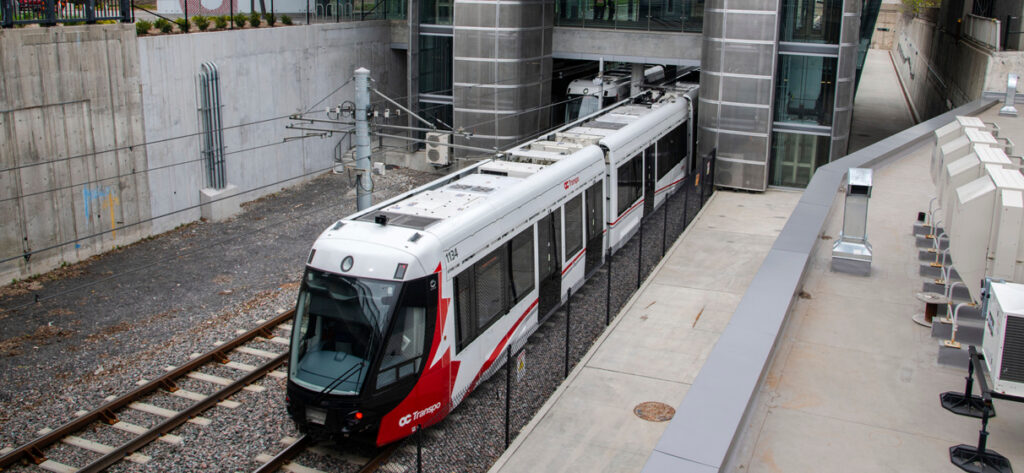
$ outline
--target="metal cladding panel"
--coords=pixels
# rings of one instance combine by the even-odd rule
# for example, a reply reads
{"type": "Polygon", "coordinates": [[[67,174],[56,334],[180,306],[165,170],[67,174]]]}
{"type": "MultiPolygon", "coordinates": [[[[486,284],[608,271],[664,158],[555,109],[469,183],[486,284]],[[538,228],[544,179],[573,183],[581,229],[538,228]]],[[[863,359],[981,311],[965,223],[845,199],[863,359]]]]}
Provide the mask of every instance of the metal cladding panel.
{"type": "Polygon", "coordinates": [[[756,162],[729,161],[718,159],[715,164],[715,185],[725,187],[748,190],[761,191],[766,190],[767,176],[767,167],[766,163],[756,162]]]}

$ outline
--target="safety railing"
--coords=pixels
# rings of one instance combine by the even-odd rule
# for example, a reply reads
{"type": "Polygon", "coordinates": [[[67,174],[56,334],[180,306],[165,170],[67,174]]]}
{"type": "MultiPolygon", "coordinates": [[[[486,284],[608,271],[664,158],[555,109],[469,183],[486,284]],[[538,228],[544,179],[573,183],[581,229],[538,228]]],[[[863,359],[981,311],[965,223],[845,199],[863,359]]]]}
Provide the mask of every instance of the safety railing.
{"type": "Polygon", "coordinates": [[[968,37],[996,51],[1001,51],[1001,22],[996,19],[969,14],[964,18],[963,27],[963,34],[968,37]]]}
{"type": "Polygon", "coordinates": [[[131,22],[131,0],[0,0],[0,12],[2,16],[0,23],[5,28],[29,24],[54,25],[59,23],[67,25],[80,23],[91,24],[103,21],[114,21],[131,22]]]}

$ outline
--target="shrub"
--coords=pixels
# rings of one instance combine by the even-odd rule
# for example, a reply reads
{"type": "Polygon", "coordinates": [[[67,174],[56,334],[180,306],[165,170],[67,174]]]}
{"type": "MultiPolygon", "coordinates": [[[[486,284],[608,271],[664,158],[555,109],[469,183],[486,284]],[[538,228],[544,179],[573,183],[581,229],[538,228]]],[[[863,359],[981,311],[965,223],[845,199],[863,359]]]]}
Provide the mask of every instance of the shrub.
{"type": "Polygon", "coordinates": [[[153,26],[151,22],[144,20],[140,20],[135,23],[136,25],[136,29],[137,35],[146,35],[153,26]]]}
{"type": "Polygon", "coordinates": [[[171,32],[173,28],[173,24],[167,20],[163,18],[159,18],[154,22],[154,26],[162,32],[166,34],[171,32]]]}
{"type": "Polygon", "coordinates": [[[277,20],[276,15],[273,13],[268,13],[264,15],[264,18],[269,26],[273,27],[275,24],[277,20]]]}
{"type": "Polygon", "coordinates": [[[261,19],[260,14],[254,12],[249,15],[248,21],[249,23],[252,27],[259,27],[261,23],[261,19]]]}
{"type": "Polygon", "coordinates": [[[200,31],[205,31],[208,29],[210,22],[210,18],[200,15],[192,17],[192,21],[200,31]]]}
{"type": "Polygon", "coordinates": [[[217,29],[226,29],[229,21],[227,16],[219,16],[214,18],[215,23],[217,29]]]}
{"type": "Polygon", "coordinates": [[[284,14],[281,16],[281,20],[284,25],[291,25],[293,24],[292,20],[289,15],[284,14]]]}
{"type": "Polygon", "coordinates": [[[232,19],[234,26],[240,28],[244,27],[246,20],[246,18],[244,14],[239,13],[235,15],[232,19]]]}
{"type": "Polygon", "coordinates": [[[178,25],[179,30],[184,33],[187,33],[191,28],[191,22],[186,18],[179,18],[174,20],[174,23],[178,25]]]}

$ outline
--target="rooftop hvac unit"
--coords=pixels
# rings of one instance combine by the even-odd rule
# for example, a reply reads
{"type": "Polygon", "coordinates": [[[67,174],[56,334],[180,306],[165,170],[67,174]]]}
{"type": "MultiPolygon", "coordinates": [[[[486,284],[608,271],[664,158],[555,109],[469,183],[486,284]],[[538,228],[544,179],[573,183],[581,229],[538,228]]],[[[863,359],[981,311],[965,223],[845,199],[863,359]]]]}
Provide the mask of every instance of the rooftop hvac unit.
{"type": "Polygon", "coordinates": [[[964,135],[954,139],[936,148],[933,152],[933,157],[931,165],[931,175],[933,183],[937,186],[940,182],[940,175],[943,168],[951,162],[964,156],[973,151],[972,145],[983,144],[991,146],[996,146],[998,142],[991,133],[974,128],[968,128],[964,130],[964,135]]]}
{"type": "Polygon", "coordinates": [[[996,188],[989,176],[984,176],[956,189],[954,199],[954,206],[951,221],[946,224],[946,230],[949,235],[949,251],[957,271],[967,286],[973,301],[980,301],[980,288],[977,283],[985,277],[987,249],[995,204],[996,188]]]}
{"type": "Polygon", "coordinates": [[[982,348],[988,370],[992,379],[992,391],[1014,396],[1024,396],[1024,285],[1011,283],[1000,283],[992,282],[990,286],[982,348]]]}
{"type": "Polygon", "coordinates": [[[981,301],[979,281],[987,277],[997,277],[1024,283],[1024,269],[1020,262],[1024,247],[1020,242],[1024,229],[1024,177],[1019,171],[988,166],[986,175],[956,189],[952,216],[947,228],[950,235],[950,253],[957,271],[967,286],[973,301],[981,301]]]}
{"type": "Polygon", "coordinates": [[[451,151],[450,147],[446,145],[451,143],[451,134],[443,133],[428,132],[426,135],[426,155],[429,164],[437,166],[446,166],[450,164],[450,155],[451,151]]]}
{"type": "Polygon", "coordinates": [[[944,212],[942,222],[944,226],[951,221],[954,204],[953,199],[953,194],[956,189],[975,179],[986,176],[986,166],[993,166],[1003,168],[1009,168],[1014,165],[1001,149],[989,147],[988,145],[974,145],[974,151],[961,158],[948,163],[944,168],[938,186],[937,198],[940,207],[944,212]]]}

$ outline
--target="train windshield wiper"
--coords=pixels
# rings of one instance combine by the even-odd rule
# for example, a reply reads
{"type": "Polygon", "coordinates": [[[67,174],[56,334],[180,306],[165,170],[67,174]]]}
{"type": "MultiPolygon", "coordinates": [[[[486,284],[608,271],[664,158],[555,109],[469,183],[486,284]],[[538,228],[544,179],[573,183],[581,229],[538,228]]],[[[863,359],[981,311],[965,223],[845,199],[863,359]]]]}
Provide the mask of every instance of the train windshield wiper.
{"type": "Polygon", "coordinates": [[[320,392],[314,402],[318,402],[326,395],[332,391],[355,374],[357,373],[361,373],[363,367],[366,363],[365,360],[359,362],[348,369],[336,378],[324,388],[320,392]]]}

